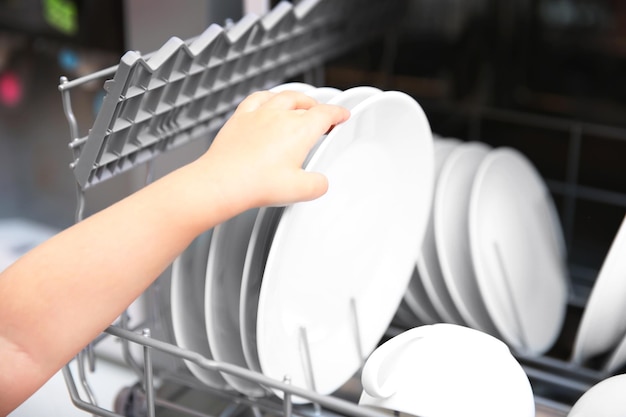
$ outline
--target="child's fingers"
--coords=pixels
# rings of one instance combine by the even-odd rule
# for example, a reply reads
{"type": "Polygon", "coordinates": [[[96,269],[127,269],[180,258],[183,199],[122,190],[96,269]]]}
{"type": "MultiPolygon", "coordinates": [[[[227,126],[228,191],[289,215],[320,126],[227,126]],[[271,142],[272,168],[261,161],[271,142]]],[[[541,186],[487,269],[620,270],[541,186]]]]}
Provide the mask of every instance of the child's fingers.
{"type": "Polygon", "coordinates": [[[277,94],[269,91],[259,91],[251,94],[247,97],[238,105],[237,110],[247,112],[255,111],[269,100],[277,94]]]}
{"type": "Polygon", "coordinates": [[[307,122],[311,122],[311,126],[317,126],[319,129],[319,134],[325,134],[334,126],[344,122],[349,119],[351,113],[347,109],[339,106],[326,104],[320,104],[309,109],[309,110],[301,116],[308,119],[307,122]]]}
{"type": "Polygon", "coordinates": [[[266,102],[264,106],[268,108],[273,108],[279,110],[286,110],[309,109],[318,104],[316,100],[311,97],[299,92],[293,91],[284,91],[276,94],[266,102]]]}

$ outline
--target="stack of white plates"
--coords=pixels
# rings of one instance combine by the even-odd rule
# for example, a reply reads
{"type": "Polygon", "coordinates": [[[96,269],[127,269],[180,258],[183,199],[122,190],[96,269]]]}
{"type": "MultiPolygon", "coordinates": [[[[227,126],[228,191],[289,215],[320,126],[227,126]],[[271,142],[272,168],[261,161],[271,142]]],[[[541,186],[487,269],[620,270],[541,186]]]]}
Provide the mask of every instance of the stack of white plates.
{"type": "Polygon", "coordinates": [[[432,210],[425,238],[416,263],[416,273],[405,296],[406,304],[413,314],[416,323],[446,322],[468,326],[493,335],[503,340],[515,351],[528,355],[542,355],[555,343],[564,322],[569,286],[566,268],[566,253],[562,230],[548,189],[537,171],[524,155],[510,148],[493,148],[483,143],[437,138],[435,142],[435,180],[432,210]]]}
{"type": "MultiPolygon", "coordinates": [[[[324,173],[329,178],[329,191],[319,199],[282,208],[264,208],[247,212],[220,225],[184,253],[173,268],[172,313],[177,343],[211,358],[260,372],[278,381],[290,377],[291,384],[325,394],[333,393],[356,373],[384,335],[405,294],[414,270],[416,258],[425,232],[432,199],[434,167],[432,134],[426,116],[416,101],[403,93],[367,87],[358,87],[342,91],[332,88],[317,88],[301,83],[289,83],[274,90],[299,90],[319,100],[351,109],[351,118],[320,139],[306,161],[304,169],[324,173]]],[[[225,374],[210,372],[188,364],[190,371],[203,382],[217,388],[229,388],[251,397],[266,395],[267,390],[251,382],[225,374]]]]}
{"type": "Polygon", "coordinates": [[[609,354],[603,366],[605,372],[613,373],[626,365],[626,320],[624,320],[626,313],[626,256],[626,217],[620,227],[600,270],[584,310],[576,337],[571,360],[580,366],[598,355],[609,354]]]}

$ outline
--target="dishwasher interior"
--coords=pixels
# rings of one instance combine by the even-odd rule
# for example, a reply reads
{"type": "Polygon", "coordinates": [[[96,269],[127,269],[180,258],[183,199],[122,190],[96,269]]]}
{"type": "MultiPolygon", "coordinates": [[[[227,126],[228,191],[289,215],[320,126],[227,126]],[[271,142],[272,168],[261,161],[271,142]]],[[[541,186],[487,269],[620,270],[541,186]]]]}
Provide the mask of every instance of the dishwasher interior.
{"type": "MultiPolygon", "coordinates": [[[[595,356],[580,366],[569,361],[577,330],[601,266],[624,216],[626,201],[626,169],[620,157],[626,146],[626,128],[622,120],[625,92],[618,80],[626,62],[622,56],[626,10],[620,2],[571,0],[488,0],[388,1],[382,2],[309,0],[293,3],[279,2],[263,17],[248,15],[237,21],[209,27],[206,32],[188,40],[172,39],[153,53],[126,52],[118,65],[70,80],[62,77],[59,87],[69,130],[73,160],[70,167],[76,179],[77,197],[76,222],[88,215],[90,199],[114,179],[127,178],[137,189],[176,167],[167,156],[183,152],[189,159],[206,149],[212,137],[240,100],[250,92],[286,82],[304,82],[318,87],[330,86],[343,90],[362,85],[406,92],[424,108],[434,134],[467,142],[475,141],[518,149],[537,167],[555,201],[567,251],[568,273],[571,281],[564,324],[556,342],[544,355],[516,355],[532,384],[538,415],[565,416],[579,397],[597,383],[621,370],[606,371],[603,367],[609,353],[595,356]],[[103,84],[102,104],[93,120],[77,120],[73,95],[78,87],[103,84]]],[[[375,416],[381,413],[355,405],[362,391],[358,373],[332,396],[324,396],[250,371],[215,362],[175,345],[170,308],[171,267],[121,318],[78,356],[79,375],[66,368],[64,374],[73,402],[83,410],[101,416],[200,415],[282,414],[375,416]],[[120,392],[116,405],[98,407],[90,392],[89,379],[98,378],[97,363],[102,357],[124,363],[136,371],[139,383],[120,392]],[[217,369],[282,391],[282,397],[251,398],[201,385],[187,370],[185,361],[210,369],[217,369]],[[292,397],[307,397],[313,405],[294,404],[292,397]]],[[[418,324],[395,318],[380,343],[418,324]]]]}

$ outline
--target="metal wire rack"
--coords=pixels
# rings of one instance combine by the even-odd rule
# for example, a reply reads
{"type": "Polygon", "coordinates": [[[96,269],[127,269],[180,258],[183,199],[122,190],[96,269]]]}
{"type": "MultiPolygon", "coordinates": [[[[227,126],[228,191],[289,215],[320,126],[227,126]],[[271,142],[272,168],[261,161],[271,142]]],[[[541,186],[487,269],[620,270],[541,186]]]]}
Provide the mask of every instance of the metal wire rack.
{"type": "MultiPolygon", "coordinates": [[[[71,81],[62,76],[59,88],[70,131],[70,147],[73,157],[70,167],[74,173],[78,195],[76,221],[82,220],[85,201],[85,191],[143,164],[149,165],[158,156],[194,140],[213,136],[243,97],[254,91],[268,88],[303,73],[315,86],[320,84],[318,68],[325,62],[367,40],[387,33],[400,18],[404,2],[400,0],[369,2],[362,0],[335,2],[328,0],[305,0],[294,4],[284,0],[263,17],[249,15],[227,27],[212,25],[198,37],[184,41],[174,37],[156,52],[145,55],[132,51],[125,54],[118,65],[71,81]],[[86,134],[82,134],[72,108],[71,92],[82,85],[104,79],[106,94],[93,124],[86,134]]],[[[204,416],[202,412],[170,401],[158,395],[154,380],[162,373],[169,382],[196,390],[211,390],[186,377],[155,368],[154,353],[159,352],[177,359],[190,361],[204,368],[228,373],[284,392],[283,401],[276,398],[251,399],[225,392],[211,392],[232,404],[243,404],[255,415],[318,415],[322,412],[359,417],[382,417],[380,412],[358,406],[352,401],[332,396],[327,396],[291,385],[288,380],[278,381],[233,365],[213,361],[160,339],[147,322],[130,328],[127,313],[78,356],[79,382],[88,399],[82,399],[69,365],[63,371],[72,401],[79,408],[98,416],[153,416],[157,406],[187,415],[204,416]],[[85,370],[96,366],[92,347],[105,338],[120,338],[126,364],[136,371],[140,383],[120,394],[121,404],[115,412],[97,406],[85,370]],[[306,398],[314,404],[309,407],[293,406],[292,396],[306,398]],[[141,346],[144,360],[139,362],[130,352],[130,345],[141,346]]],[[[564,181],[549,181],[552,192],[565,196],[564,213],[566,234],[570,237],[576,201],[580,198],[625,206],[625,195],[579,186],[577,180],[582,134],[600,130],[607,135],[622,140],[626,135],[622,130],[604,131],[601,127],[550,118],[534,117],[488,109],[474,109],[465,115],[470,120],[468,138],[480,139],[484,122],[491,119],[569,132],[567,175],[564,181]]],[[[537,400],[565,413],[568,408],[557,401],[563,394],[568,400],[584,392],[606,376],[603,372],[572,365],[566,361],[549,357],[518,357],[530,378],[538,384],[537,400]]],[[[388,337],[403,329],[391,326],[388,337]]]]}
{"type": "MultiPolygon", "coordinates": [[[[304,0],[295,4],[285,1],[279,3],[264,17],[249,15],[226,27],[214,24],[197,37],[186,41],[173,37],[155,53],[143,55],[134,51],[127,52],[116,66],[70,81],[62,76],[59,87],[71,137],[69,146],[74,156],[70,166],[75,176],[78,198],[75,220],[82,221],[85,204],[85,191],[140,165],[149,164],[159,155],[199,138],[212,138],[242,98],[254,91],[266,89],[299,74],[305,74],[316,85],[316,70],[326,61],[370,38],[383,35],[399,17],[404,3],[400,0],[372,2],[357,0],[334,2],[327,0],[304,0]],[[83,136],[72,106],[71,91],[80,86],[104,79],[105,96],[92,127],[83,136]]],[[[186,409],[155,395],[154,350],[192,362],[203,368],[225,372],[284,392],[282,401],[229,397],[230,402],[247,402],[257,417],[262,412],[280,412],[287,416],[294,414],[292,396],[308,399],[314,404],[310,410],[298,406],[297,413],[320,415],[322,408],[341,414],[363,417],[381,417],[381,413],[335,397],[323,395],[291,385],[288,380],[276,381],[243,368],[210,360],[197,353],[151,337],[150,323],[138,333],[128,327],[129,318],[127,312],[77,356],[80,386],[88,399],[81,398],[71,368],[67,365],[63,371],[71,398],[76,407],[99,416],[153,416],[157,405],[192,415],[203,415],[197,410],[186,409]],[[95,368],[94,346],[108,337],[120,337],[125,361],[143,383],[125,393],[125,399],[116,412],[98,406],[87,377],[87,367],[93,372],[95,368]],[[143,346],[143,363],[139,362],[131,353],[131,342],[143,346]]],[[[167,376],[179,383],[195,385],[176,373],[167,376]]]]}
{"type": "Polygon", "coordinates": [[[283,1],[262,18],[249,14],[227,28],[214,24],[198,37],[186,41],[173,37],[156,52],[144,56],[134,51],[127,52],[117,66],[72,81],[62,80],[59,88],[63,95],[64,109],[70,124],[71,144],[74,157],[71,167],[80,188],[85,189],[152,159],[157,155],[201,136],[213,134],[240,100],[251,92],[267,88],[316,66],[372,36],[377,35],[398,17],[402,1],[374,2],[366,3],[362,0],[335,2],[317,0],[300,2],[295,6],[283,1]],[[105,82],[106,95],[92,127],[86,136],[81,136],[71,107],[70,90],[80,85],[113,75],[113,79],[105,82]]]}

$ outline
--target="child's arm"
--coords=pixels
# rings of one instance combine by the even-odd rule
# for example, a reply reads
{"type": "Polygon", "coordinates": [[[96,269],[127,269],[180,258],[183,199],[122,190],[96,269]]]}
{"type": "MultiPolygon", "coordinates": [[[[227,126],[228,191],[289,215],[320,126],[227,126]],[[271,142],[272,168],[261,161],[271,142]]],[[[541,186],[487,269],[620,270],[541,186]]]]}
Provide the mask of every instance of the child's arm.
{"type": "Polygon", "coordinates": [[[4,415],[21,403],[104,329],[137,297],[141,294],[197,235],[219,223],[250,208],[265,205],[279,205],[316,198],[327,190],[327,180],[320,174],[304,172],[301,168],[303,161],[317,139],[334,125],[349,118],[347,110],[335,106],[321,105],[304,95],[291,92],[278,93],[258,92],[245,99],[217,136],[208,151],[196,161],[177,170],[127,198],[67,229],[28,253],[0,275],[0,415],[4,415]]]}

